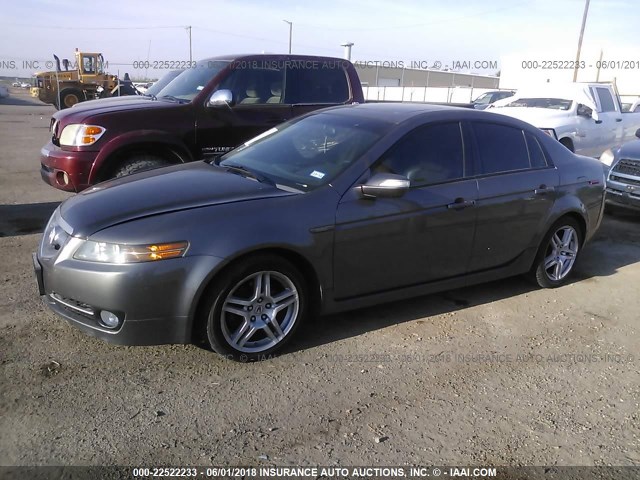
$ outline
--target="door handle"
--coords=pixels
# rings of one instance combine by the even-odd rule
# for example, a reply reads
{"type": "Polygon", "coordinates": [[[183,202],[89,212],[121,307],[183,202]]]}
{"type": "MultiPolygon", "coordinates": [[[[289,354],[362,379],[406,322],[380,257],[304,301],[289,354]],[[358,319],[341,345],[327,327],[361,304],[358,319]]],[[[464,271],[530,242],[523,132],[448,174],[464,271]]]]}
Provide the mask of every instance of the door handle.
{"type": "Polygon", "coordinates": [[[466,208],[474,206],[476,202],[473,200],[463,200],[465,199],[461,197],[457,197],[453,203],[447,205],[448,210],[449,209],[460,210],[466,208]]]}
{"type": "Polygon", "coordinates": [[[544,185],[541,185],[536,189],[534,191],[536,195],[542,195],[553,192],[555,187],[551,186],[549,187],[543,184],[544,185]]]}
{"type": "Polygon", "coordinates": [[[622,122],[622,118],[618,118],[617,117],[616,122],[622,122]]]}

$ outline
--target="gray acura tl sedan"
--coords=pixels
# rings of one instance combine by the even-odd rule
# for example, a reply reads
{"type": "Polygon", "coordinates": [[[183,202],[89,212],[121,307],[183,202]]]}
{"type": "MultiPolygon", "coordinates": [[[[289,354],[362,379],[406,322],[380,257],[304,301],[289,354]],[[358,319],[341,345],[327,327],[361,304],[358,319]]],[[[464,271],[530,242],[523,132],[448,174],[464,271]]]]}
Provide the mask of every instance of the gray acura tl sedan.
{"type": "Polygon", "coordinates": [[[55,312],[91,335],[119,344],[203,343],[229,358],[248,360],[263,358],[281,348],[312,314],[342,311],[526,273],[542,287],[558,287],[566,282],[583,247],[599,227],[604,207],[604,172],[599,161],[575,155],[536,128],[518,120],[486,112],[448,107],[405,104],[365,104],[324,109],[271,129],[216,160],[166,167],[103,183],[63,202],[51,217],[33,261],[41,295],[55,312]]]}

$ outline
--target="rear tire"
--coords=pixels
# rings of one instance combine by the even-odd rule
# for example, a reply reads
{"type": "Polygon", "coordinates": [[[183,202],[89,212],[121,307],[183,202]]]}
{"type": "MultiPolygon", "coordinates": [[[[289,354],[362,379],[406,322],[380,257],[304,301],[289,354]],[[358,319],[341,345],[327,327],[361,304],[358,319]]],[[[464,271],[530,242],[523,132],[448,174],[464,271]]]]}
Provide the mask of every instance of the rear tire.
{"type": "Polygon", "coordinates": [[[111,178],[120,178],[131,174],[154,169],[170,165],[172,163],[159,156],[151,154],[137,154],[125,159],[114,172],[111,178]]]}
{"type": "Polygon", "coordinates": [[[531,273],[536,283],[543,288],[556,288],[566,284],[573,271],[582,247],[583,240],[580,226],[576,220],[570,217],[564,217],[556,222],[545,236],[540,247],[531,273]]]}
{"type": "Polygon", "coordinates": [[[242,261],[226,270],[207,291],[202,305],[200,322],[202,337],[215,352],[233,360],[245,362],[264,359],[280,349],[290,341],[307,316],[308,302],[307,287],[302,276],[296,267],[288,261],[275,255],[258,255],[242,261]]]}
{"type": "Polygon", "coordinates": [[[85,100],[84,94],[81,90],[72,88],[63,89],[60,93],[60,101],[61,107],[57,106],[59,110],[69,108],[76,104],[81,102],[85,100]]]}

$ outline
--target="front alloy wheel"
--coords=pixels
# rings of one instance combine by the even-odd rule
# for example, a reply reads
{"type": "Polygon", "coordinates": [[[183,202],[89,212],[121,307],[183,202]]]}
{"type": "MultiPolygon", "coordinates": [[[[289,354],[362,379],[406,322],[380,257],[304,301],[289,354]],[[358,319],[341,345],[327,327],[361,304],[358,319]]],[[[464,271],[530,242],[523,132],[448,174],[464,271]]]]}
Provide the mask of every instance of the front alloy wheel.
{"type": "Polygon", "coordinates": [[[555,288],[565,283],[567,278],[573,270],[581,245],[581,240],[579,227],[573,219],[567,219],[555,224],[545,238],[543,246],[539,253],[536,265],[535,274],[537,282],[541,287],[548,288],[555,288]]]}
{"type": "Polygon", "coordinates": [[[243,361],[260,359],[280,349],[287,342],[303,319],[306,307],[305,286],[299,273],[289,262],[276,257],[268,256],[255,258],[234,267],[227,273],[223,274],[225,282],[213,290],[206,320],[207,328],[206,335],[210,345],[216,352],[243,361]]]}

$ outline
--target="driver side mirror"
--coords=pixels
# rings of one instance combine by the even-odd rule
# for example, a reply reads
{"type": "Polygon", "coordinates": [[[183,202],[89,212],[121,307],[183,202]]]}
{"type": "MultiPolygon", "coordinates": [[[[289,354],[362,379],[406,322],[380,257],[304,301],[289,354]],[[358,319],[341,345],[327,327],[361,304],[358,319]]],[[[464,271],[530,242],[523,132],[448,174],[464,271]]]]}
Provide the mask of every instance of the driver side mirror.
{"type": "Polygon", "coordinates": [[[365,184],[359,186],[362,196],[365,198],[375,198],[379,197],[384,198],[391,198],[400,197],[408,191],[410,186],[410,180],[404,176],[400,175],[386,173],[374,174],[365,184]]]}
{"type": "Polygon", "coordinates": [[[209,99],[206,105],[210,107],[215,107],[223,105],[230,106],[234,105],[233,93],[227,89],[222,89],[214,92],[209,99]]]}
{"type": "Polygon", "coordinates": [[[578,116],[582,116],[588,118],[592,118],[593,113],[592,109],[583,104],[579,104],[578,106],[577,113],[578,116]]]}

